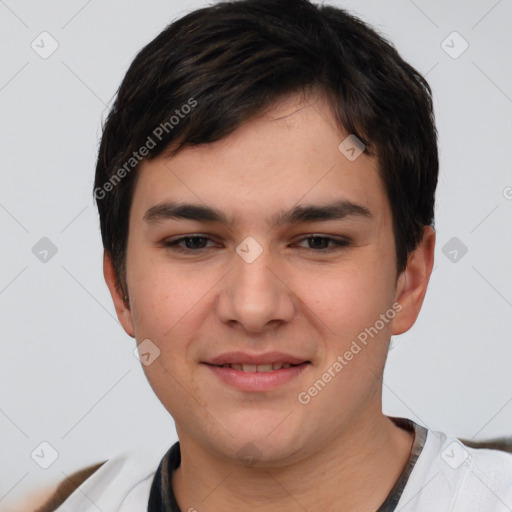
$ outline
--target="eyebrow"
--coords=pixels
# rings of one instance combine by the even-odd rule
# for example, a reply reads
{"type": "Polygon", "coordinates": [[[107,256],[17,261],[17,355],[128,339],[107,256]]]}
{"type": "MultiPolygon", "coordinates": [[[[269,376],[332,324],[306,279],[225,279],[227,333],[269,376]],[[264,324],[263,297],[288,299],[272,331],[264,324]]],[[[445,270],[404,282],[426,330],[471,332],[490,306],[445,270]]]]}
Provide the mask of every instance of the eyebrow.
{"type": "MultiPolygon", "coordinates": [[[[349,217],[359,217],[371,219],[373,217],[369,209],[351,201],[342,199],[326,204],[299,205],[287,210],[279,212],[270,218],[273,227],[318,221],[340,220],[349,217]]],[[[142,218],[149,223],[156,223],[171,219],[184,219],[202,222],[216,222],[231,228],[235,223],[237,218],[227,216],[223,211],[213,207],[199,204],[180,202],[162,202],[148,209],[142,218]]]]}

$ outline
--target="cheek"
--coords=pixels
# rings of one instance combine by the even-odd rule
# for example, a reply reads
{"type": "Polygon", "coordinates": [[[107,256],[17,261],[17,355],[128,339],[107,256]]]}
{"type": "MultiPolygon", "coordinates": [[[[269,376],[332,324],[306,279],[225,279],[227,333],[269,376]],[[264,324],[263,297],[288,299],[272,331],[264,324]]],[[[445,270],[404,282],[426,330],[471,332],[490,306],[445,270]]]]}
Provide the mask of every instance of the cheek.
{"type": "Polygon", "coordinates": [[[205,295],[206,285],[197,276],[185,278],[174,270],[146,266],[144,270],[133,267],[131,294],[134,298],[132,306],[132,315],[136,338],[139,343],[148,338],[157,347],[158,355],[151,364],[143,365],[143,370],[153,390],[165,406],[170,406],[174,412],[181,409],[189,392],[195,394],[195,385],[188,371],[188,360],[192,358],[194,337],[197,335],[200,318],[207,306],[207,299],[205,295]]]}
{"type": "Polygon", "coordinates": [[[143,365],[143,370],[148,381],[155,394],[170,414],[177,418],[184,417],[192,417],[197,416],[197,409],[198,404],[206,405],[201,396],[201,390],[197,384],[187,373],[187,369],[179,357],[182,355],[177,347],[166,347],[156,359],[150,365],[143,365]],[[189,397],[196,397],[193,401],[189,397]]]}
{"type": "Polygon", "coordinates": [[[367,327],[369,321],[374,322],[376,318],[388,308],[394,297],[393,280],[382,277],[390,273],[390,269],[386,268],[373,258],[361,258],[344,267],[316,273],[303,284],[303,299],[311,309],[323,317],[328,325],[332,324],[332,330],[341,335],[351,329],[367,327]]]}
{"type": "Polygon", "coordinates": [[[392,319],[396,315],[393,306],[394,298],[392,280],[383,281],[382,276],[384,271],[389,272],[389,268],[381,268],[379,264],[370,265],[360,261],[358,265],[327,277],[317,278],[314,286],[308,290],[309,298],[307,304],[322,321],[325,334],[324,351],[316,377],[321,379],[323,374],[331,369],[336,375],[328,390],[318,402],[328,407],[335,402],[343,407],[373,393],[378,380],[376,376],[381,374],[388,350],[388,342],[391,332],[392,319]],[[338,374],[333,365],[337,363],[343,368],[338,374]]]}
{"type": "Polygon", "coordinates": [[[173,334],[175,330],[183,329],[194,315],[194,311],[209,297],[205,294],[215,285],[215,279],[209,277],[210,273],[201,272],[191,269],[186,269],[168,264],[161,260],[139,257],[135,254],[132,258],[127,278],[132,308],[132,314],[137,340],[142,336],[164,341],[173,334]]]}

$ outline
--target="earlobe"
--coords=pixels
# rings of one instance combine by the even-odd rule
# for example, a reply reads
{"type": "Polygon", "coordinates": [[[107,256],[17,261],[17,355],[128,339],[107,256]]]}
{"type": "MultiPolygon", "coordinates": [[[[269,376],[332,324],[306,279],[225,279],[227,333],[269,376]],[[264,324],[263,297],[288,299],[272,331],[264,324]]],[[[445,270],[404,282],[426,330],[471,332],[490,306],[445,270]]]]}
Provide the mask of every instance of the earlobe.
{"type": "Polygon", "coordinates": [[[132,318],[132,313],[127,301],[125,301],[124,294],[117,282],[114,266],[110,256],[105,250],[103,261],[103,269],[104,277],[112,298],[119,321],[127,334],[132,337],[135,337],[135,333],[132,318]]]}
{"type": "Polygon", "coordinates": [[[409,330],[415,322],[420,312],[427,289],[433,266],[434,260],[435,238],[435,232],[432,227],[428,226],[424,228],[423,237],[417,248],[409,254],[407,267],[399,277],[397,285],[396,302],[400,303],[402,307],[399,314],[395,318],[393,322],[392,334],[395,335],[401,334],[409,330]]]}

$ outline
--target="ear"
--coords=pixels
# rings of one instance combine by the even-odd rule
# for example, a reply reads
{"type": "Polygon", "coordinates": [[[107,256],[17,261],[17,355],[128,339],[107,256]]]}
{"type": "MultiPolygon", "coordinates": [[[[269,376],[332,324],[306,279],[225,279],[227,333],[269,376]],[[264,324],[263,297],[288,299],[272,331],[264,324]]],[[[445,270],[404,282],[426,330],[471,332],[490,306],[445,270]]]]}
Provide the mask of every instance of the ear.
{"type": "Polygon", "coordinates": [[[395,301],[402,305],[402,308],[393,319],[392,335],[399,335],[409,330],[415,322],[420,312],[427,289],[433,266],[434,260],[435,238],[435,232],[432,227],[428,226],[424,228],[422,239],[417,248],[409,254],[407,266],[398,279],[395,301]]]}
{"type": "Polygon", "coordinates": [[[116,276],[112,260],[109,254],[105,250],[103,261],[103,271],[105,280],[113,301],[118,318],[122,326],[128,335],[135,338],[135,333],[133,325],[131,310],[127,301],[124,300],[124,294],[117,282],[116,276]]]}

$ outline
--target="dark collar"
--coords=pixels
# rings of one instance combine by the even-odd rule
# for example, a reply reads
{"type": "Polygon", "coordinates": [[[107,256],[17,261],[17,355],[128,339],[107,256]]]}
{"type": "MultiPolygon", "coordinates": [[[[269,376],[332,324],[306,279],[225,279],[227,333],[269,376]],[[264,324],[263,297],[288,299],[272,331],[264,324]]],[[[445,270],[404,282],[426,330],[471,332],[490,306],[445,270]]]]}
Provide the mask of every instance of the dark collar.
{"type": "Polygon", "coordinates": [[[401,497],[414,467],[425,444],[428,432],[428,430],[409,419],[389,417],[399,427],[411,432],[415,432],[415,435],[408,461],[401,474],[387,497],[376,512],[394,512],[401,497]]]}

